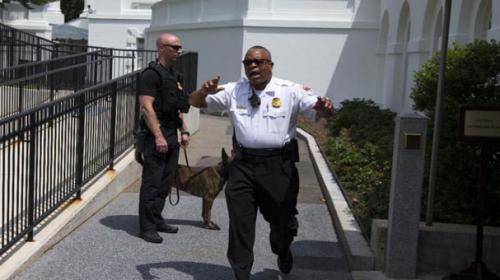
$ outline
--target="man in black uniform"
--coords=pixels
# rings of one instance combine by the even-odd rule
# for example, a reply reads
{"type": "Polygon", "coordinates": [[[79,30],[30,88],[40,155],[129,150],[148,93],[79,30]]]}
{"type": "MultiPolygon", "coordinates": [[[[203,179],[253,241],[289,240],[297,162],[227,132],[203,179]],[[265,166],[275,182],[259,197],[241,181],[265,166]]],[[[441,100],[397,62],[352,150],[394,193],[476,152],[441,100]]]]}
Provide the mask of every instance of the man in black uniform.
{"type": "Polygon", "coordinates": [[[161,214],[165,204],[165,200],[170,191],[174,178],[179,155],[179,147],[177,129],[181,130],[181,144],[186,146],[189,141],[189,134],[182,114],[187,112],[189,105],[187,101],[187,96],[183,91],[182,76],[172,67],[183,51],[180,40],[176,35],[166,33],[157,38],[158,60],[151,63],[141,76],[141,85],[139,95],[139,102],[143,115],[141,124],[145,132],[144,143],[140,149],[144,158],[142,177],[142,183],[140,191],[139,212],[139,220],[141,236],[146,242],[160,243],[164,240],[157,232],[177,233],[177,227],[166,224],[161,214]]]}

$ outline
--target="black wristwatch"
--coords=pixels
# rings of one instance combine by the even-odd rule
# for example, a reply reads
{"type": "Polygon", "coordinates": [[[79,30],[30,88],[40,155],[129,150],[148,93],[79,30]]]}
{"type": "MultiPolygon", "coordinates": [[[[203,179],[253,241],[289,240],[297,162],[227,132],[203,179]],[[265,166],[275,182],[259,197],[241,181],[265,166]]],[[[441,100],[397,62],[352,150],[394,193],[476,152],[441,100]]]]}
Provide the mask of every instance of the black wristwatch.
{"type": "Polygon", "coordinates": [[[189,131],[182,131],[181,133],[181,137],[183,135],[191,136],[190,135],[189,131]]]}

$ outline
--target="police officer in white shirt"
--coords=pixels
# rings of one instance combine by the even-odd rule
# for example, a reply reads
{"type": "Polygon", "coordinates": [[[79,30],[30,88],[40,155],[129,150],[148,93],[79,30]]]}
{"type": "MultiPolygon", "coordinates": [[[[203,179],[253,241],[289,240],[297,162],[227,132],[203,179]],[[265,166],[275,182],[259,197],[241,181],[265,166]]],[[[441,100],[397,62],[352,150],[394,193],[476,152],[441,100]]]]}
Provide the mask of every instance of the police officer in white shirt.
{"type": "Polygon", "coordinates": [[[290,245],[297,233],[298,224],[295,216],[299,184],[298,173],[294,163],[298,161],[298,145],[295,139],[297,115],[317,112],[321,115],[329,115],[333,110],[332,102],[326,97],[320,97],[296,84],[272,77],[273,64],[270,52],[262,46],[254,46],[248,50],[243,61],[246,77],[237,82],[218,86],[220,76],[208,81],[201,88],[190,95],[190,104],[199,108],[205,108],[209,112],[228,110],[234,130],[234,140],[235,157],[230,165],[228,182],[225,191],[230,221],[228,250],[227,255],[237,280],[249,280],[254,259],[253,250],[255,235],[255,227],[257,208],[261,212],[264,218],[270,225],[270,242],[273,253],[278,254],[278,266],[281,272],[286,274],[291,271],[293,264],[293,257],[290,249],[290,245]]]}

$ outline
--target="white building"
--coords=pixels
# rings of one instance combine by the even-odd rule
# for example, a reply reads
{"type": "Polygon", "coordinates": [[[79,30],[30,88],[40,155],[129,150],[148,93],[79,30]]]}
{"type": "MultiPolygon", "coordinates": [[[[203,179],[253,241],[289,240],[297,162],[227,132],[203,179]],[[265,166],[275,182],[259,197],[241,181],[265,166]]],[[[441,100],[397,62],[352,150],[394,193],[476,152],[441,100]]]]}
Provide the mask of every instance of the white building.
{"type": "MultiPolygon", "coordinates": [[[[154,42],[161,32],[171,32],[180,36],[186,49],[199,52],[198,84],[220,73],[223,82],[235,80],[244,75],[243,68],[240,62],[248,48],[258,44],[269,48],[273,55],[275,75],[311,86],[317,91],[328,95],[336,102],[357,97],[369,98],[381,105],[397,111],[410,111],[412,105],[409,94],[413,81],[413,74],[439,47],[443,17],[443,0],[264,0],[164,0],[153,5],[152,25],[146,29],[146,48],[154,48],[154,42]]],[[[494,38],[500,41],[500,0],[454,0],[451,19],[450,42],[464,43],[479,39],[494,38]]]]}
{"type": "Polygon", "coordinates": [[[10,26],[50,40],[52,30],[51,25],[64,23],[64,16],[61,12],[60,7],[60,1],[56,1],[45,5],[37,5],[29,4],[33,9],[27,9],[18,2],[14,1],[13,2],[5,4],[5,8],[0,10],[0,21],[5,24],[10,26]]]}
{"type": "MultiPolygon", "coordinates": [[[[377,83],[377,101],[395,110],[410,110],[412,105],[409,94],[413,85],[413,75],[415,71],[419,70],[421,65],[427,61],[434,52],[440,50],[440,46],[444,13],[444,0],[416,1],[389,0],[382,0],[380,12],[380,28],[376,47],[378,60],[377,69],[377,83]]],[[[500,0],[453,0],[452,5],[449,40],[450,45],[454,43],[463,44],[476,40],[489,39],[500,40],[500,0]]]]}
{"type": "Polygon", "coordinates": [[[167,31],[180,35],[185,49],[199,52],[199,64],[198,81],[201,82],[219,73],[223,82],[238,80],[244,73],[241,61],[247,49],[254,45],[263,45],[271,51],[275,63],[274,72],[276,76],[302,83],[312,87],[319,92],[334,96],[336,101],[355,96],[367,96],[374,99],[375,93],[369,90],[376,87],[376,52],[373,46],[377,38],[379,1],[346,1],[239,0],[221,0],[217,1],[197,0],[164,0],[153,5],[153,17],[151,27],[147,29],[147,48],[153,47],[155,38],[161,33],[167,31]],[[369,67],[356,67],[363,64],[369,67]]]}
{"type": "MultiPolygon", "coordinates": [[[[91,0],[85,0],[85,8],[81,16],[84,20],[86,16],[88,23],[88,44],[92,46],[110,47],[124,49],[140,49],[144,48],[144,29],[150,25],[151,19],[151,6],[158,0],[109,0],[105,1],[91,0]]],[[[79,26],[85,28],[85,24],[79,26]]]]}

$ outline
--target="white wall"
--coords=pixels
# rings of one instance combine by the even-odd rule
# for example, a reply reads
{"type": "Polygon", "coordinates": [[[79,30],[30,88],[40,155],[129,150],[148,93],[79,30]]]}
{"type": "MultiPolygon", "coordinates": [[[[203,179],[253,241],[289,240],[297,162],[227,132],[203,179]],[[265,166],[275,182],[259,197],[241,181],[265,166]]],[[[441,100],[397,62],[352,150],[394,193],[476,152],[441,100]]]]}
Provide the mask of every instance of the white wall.
{"type": "Polygon", "coordinates": [[[143,3],[146,7],[154,3],[156,0],[111,0],[105,1],[87,0],[84,5],[91,5],[92,13],[88,13],[88,10],[81,14],[88,18],[89,37],[88,44],[94,46],[99,46],[117,48],[136,49],[136,38],[144,38],[144,29],[150,25],[151,19],[151,9],[132,9],[132,3],[143,3]]]}
{"type": "Polygon", "coordinates": [[[222,75],[222,82],[234,81],[244,75],[241,61],[247,49],[254,45],[263,45],[271,51],[275,63],[273,75],[306,84],[321,94],[328,94],[336,103],[346,98],[369,96],[375,99],[376,75],[376,60],[374,45],[377,37],[379,1],[375,0],[364,1],[342,0],[337,1],[245,0],[186,0],[181,2],[174,0],[164,0],[154,5],[151,28],[146,29],[147,47],[153,47],[155,38],[162,32],[170,32],[180,36],[186,50],[193,50],[199,52],[199,62],[198,85],[217,74],[222,75]]]}
{"type": "MultiPolygon", "coordinates": [[[[422,1],[394,0],[382,0],[380,18],[386,17],[388,24],[387,30],[381,28],[378,41],[380,64],[384,65],[383,73],[378,72],[378,78],[383,80],[379,83],[378,95],[384,96],[383,105],[397,111],[412,111],[413,104],[409,95],[414,84],[413,79],[414,72],[420,69],[422,65],[431,57],[433,53],[441,48],[441,39],[444,14],[444,0],[422,1]],[[387,31],[387,36],[380,35],[387,31]],[[404,28],[409,24],[410,29],[404,28]]],[[[494,0],[456,0],[452,2],[449,41],[450,47],[453,43],[464,44],[480,39],[500,39],[500,13],[495,11],[500,11],[500,1],[494,0]]]]}
{"type": "Polygon", "coordinates": [[[47,8],[46,16],[49,23],[49,24],[54,25],[54,24],[59,25],[64,23],[65,18],[61,11],[60,6],[60,1],[57,1],[46,4],[47,8]]]}
{"type": "MultiPolygon", "coordinates": [[[[444,13],[442,0],[415,1],[403,0],[347,0],[343,1],[271,0],[183,0],[164,0],[154,5],[152,24],[146,31],[147,36],[156,36],[161,32],[173,32],[188,40],[187,48],[198,51],[200,55],[199,84],[216,73],[221,73],[226,82],[243,74],[241,64],[236,70],[234,65],[241,59],[248,47],[257,44],[270,48],[275,62],[275,75],[311,86],[319,92],[329,95],[336,102],[356,97],[370,98],[382,106],[398,112],[413,111],[413,104],[409,96],[413,85],[413,76],[440,46],[444,13]],[[211,63],[218,58],[211,57],[219,54],[219,63],[211,63]]],[[[464,44],[477,39],[500,39],[500,0],[454,0],[452,4],[450,31],[450,43],[464,44]]]]}
{"type": "Polygon", "coordinates": [[[143,31],[149,24],[149,20],[135,20],[133,21],[125,19],[110,19],[102,18],[104,19],[90,18],[88,24],[88,37],[89,39],[88,44],[92,46],[97,46],[124,49],[135,49],[135,36],[143,37],[143,31]]]}
{"type": "Polygon", "coordinates": [[[30,11],[17,2],[13,2],[11,3],[6,3],[5,8],[0,10],[1,22],[10,26],[50,40],[52,36],[52,29],[49,23],[48,15],[47,11],[49,4],[41,6],[33,5],[30,11]]]}

